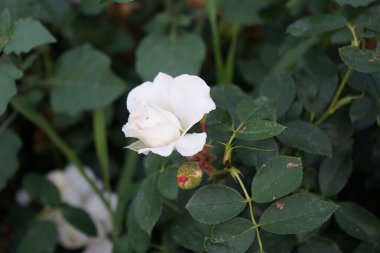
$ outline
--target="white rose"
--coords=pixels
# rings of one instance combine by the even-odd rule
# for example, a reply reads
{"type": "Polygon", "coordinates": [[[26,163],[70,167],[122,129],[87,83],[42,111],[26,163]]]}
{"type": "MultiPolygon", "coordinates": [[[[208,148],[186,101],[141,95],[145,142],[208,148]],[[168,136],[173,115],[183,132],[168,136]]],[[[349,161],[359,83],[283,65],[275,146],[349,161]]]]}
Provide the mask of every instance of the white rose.
{"type": "Polygon", "coordinates": [[[175,148],[182,156],[191,156],[201,151],[206,142],[206,133],[199,133],[187,134],[188,130],[194,125],[201,120],[205,114],[215,109],[215,104],[210,96],[210,88],[200,77],[185,74],[174,78],[164,73],[159,73],[155,78],[153,82],[146,82],[134,88],[129,94],[127,98],[127,108],[130,113],[127,124],[124,125],[122,129],[126,137],[133,137],[140,140],[127,147],[133,150],[145,154],[152,152],[162,156],[169,156],[175,148]]]}

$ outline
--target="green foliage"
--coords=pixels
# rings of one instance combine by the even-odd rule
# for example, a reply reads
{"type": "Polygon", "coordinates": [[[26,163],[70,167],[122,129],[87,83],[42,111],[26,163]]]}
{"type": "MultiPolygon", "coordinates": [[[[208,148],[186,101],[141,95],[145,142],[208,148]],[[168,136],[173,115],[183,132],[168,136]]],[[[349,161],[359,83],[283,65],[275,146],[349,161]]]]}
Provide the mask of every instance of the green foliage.
{"type": "Polygon", "coordinates": [[[243,218],[238,217],[224,223],[218,224],[213,226],[211,233],[211,238],[207,238],[205,241],[205,247],[208,253],[213,253],[244,253],[249,248],[253,241],[255,236],[254,228],[252,223],[248,220],[243,218]]]}
{"type": "Polygon", "coordinates": [[[317,228],[325,222],[334,212],[338,207],[337,205],[331,202],[324,201],[314,195],[302,193],[298,193],[276,201],[269,208],[265,210],[260,219],[259,223],[263,229],[269,232],[277,234],[291,234],[311,231],[317,228]]]}
{"type": "Polygon", "coordinates": [[[51,253],[55,252],[55,248],[57,240],[57,234],[56,227],[53,222],[45,221],[41,221],[43,222],[38,222],[31,225],[22,240],[18,248],[17,253],[51,253]]]}
{"type": "Polygon", "coordinates": [[[169,199],[174,199],[177,197],[178,193],[178,187],[176,179],[177,172],[177,168],[173,166],[164,169],[160,174],[158,178],[157,187],[161,194],[165,197],[169,199]]]}
{"type": "Polygon", "coordinates": [[[298,121],[292,121],[294,122],[289,122],[283,125],[286,127],[284,132],[280,135],[278,137],[281,142],[285,144],[296,148],[312,154],[316,154],[323,155],[331,157],[332,153],[331,142],[329,138],[324,132],[314,125],[306,122],[298,121]]]}
{"type": "Polygon", "coordinates": [[[275,119],[276,115],[276,106],[274,102],[266,97],[260,97],[254,100],[252,99],[247,99],[242,101],[238,103],[236,109],[236,113],[238,118],[241,122],[245,122],[250,120],[254,120],[265,119],[271,120],[275,119]]]}
{"type": "Polygon", "coordinates": [[[380,71],[380,60],[378,56],[378,53],[368,49],[360,49],[359,47],[355,46],[346,46],[341,48],[340,47],[339,52],[340,56],[346,65],[352,68],[361,72],[368,72],[368,73],[380,71]]]}
{"type": "Polygon", "coordinates": [[[28,174],[23,177],[22,184],[25,189],[30,195],[33,200],[43,205],[49,205],[56,206],[61,203],[61,198],[60,193],[56,186],[50,181],[41,175],[33,173],[34,174],[28,174]]]}
{"type": "Polygon", "coordinates": [[[7,54],[13,53],[18,54],[23,53],[27,53],[33,48],[44,44],[56,42],[56,39],[50,34],[48,30],[46,30],[39,21],[34,20],[30,18],[20,19],[15,22],[11,35],[7,43],[5,44],[4,51],[7,54]]]}
{"type": "Polygon", "coordinates": [[[8,131],[4,132],[0,132],[0,159],[2,162],[2,168],[0,171],[0,191],[6,186],[7,180],[13,176],[16,172],[18,168],[18,162],[17,155],[22,145],[21,140],[15,133],[8,131]]]}
{"type": "Polygon", "coordinates": [[[89,110],[99,108],[106,106],[112,102],[124,92],[126,87],[124,83],[109,69],[110,63],[110,59],[105,55],[89,45],[85,45],[80,47],[72,49],[61,56],[58,62],[56,70],[52,78],[49,80],[52,86],[51,93],[51,102],[53,109],[57,112],[62,112],[73,115],[77,114],[85,110],[89,110]]]}
{"type": "Polygon", "coordinates": [[[244,0],[236,0],[238,1],[230,0],[217,0],[219,6],[226,19],[230,22],[234,24],[245,25],[252,25],[262,23],[262,19],[259,14],[259,12],[270,4],[270,1],[260,0],[256,1],[244,0]]]}
{"type": "Polygon", "coordinates": [[[375,1],[376,0],[334,0],[340,5],[350,5],[354,7],[365,6],[366,6],[371,3],[375,1]]]}
{"type": "Polygon", "coordinates": [[[296,87],[293,79],[290,74],[279,73],[275,73],[266,77],[260,85],[260,90],[259,92],[261,96],[265,96],[272,99],[276,102],[277,108],[277,116],[282,116],[290,107],[293,101],[296,94],[296,87]]]}
{"type": "Polygon", "coordinates": [[[187,249],[195,251],[202,251],[204,248],[204,239],[210,235],[210,226],[205,224],[199,223],[193,219],[190,215],[184,215],[177,218],[171,229],[171,233],[175,242],[187,249]]]}
{"type": "Polygon", "coordinates": [[[151,234],[153,227],[158,220],[161,214],[162,210],[162,198],[157,188],[158,173],[152,173],[145,178],[141,184],[136,196],[135,216],[138,224],[146,233],[151,234]]]}
{"type": "Polygon", "coordinates": [[[65,205],[61,208],[64,219],[80,231],[92,237],[97,236],[97,229],[90,216],[87,212],[82,209],[67,205],[65,205]]]}
{"type": "MultiPolygon", "coordinates": [[[[104,253],[111,242],[113,253],[177,252],[258,253],[301,253],[328,252],[379,253],[380,225],[376,200],[379,194],[380,114],[380,8],[379,1],[369,0],[234,0],[142,1],[120,0],[0,0],[0,152],[1,228],[6,228],[0,247],[0,252],[55,252],[88,251],[92,245],[104,253]],[[199,75],[211,88],[210,95],[217,107],[206,115],[186,115],[201,120],[189,129],[179,129],[179,134],[205,132],[207,136],[205,147],[195,155],[183,158],[177,151],[165,158],[151,152],[146,156],[122,149],[135,140],[125,139],[121,127],[130,119],[125,101],[132,88],[146,81],[151,82],[160,71],[175,77],[182,74],[199,75]],[[67,164],[73,164],[81,173],[68,181],[58,176],[52,184],[43,174],[67,164]],[[190,170],[177,180],[178,169],[190,163],[196,168],[198,183],[195,189],[180,188],[192,174],[190,170]],[[59,218],[53,217],[55,223],[40,221],[53,210],[59,211],[59,218]],[[101,207],[88,210],[93,198],[87,194],[96,194],[101,207]],[[81,242],[75,230],[85,233],[90,238],[81,245],[67,245],[81,242]],[[109,195],[115,189],[117,193],[117,206],[109,195]],[[70,197],[78,201],[79,193],[82,206],[70,202],[70,197]],[[76,189],[77,180],[85,184],[76,189]],[[335,213],[335,222],[328,219],[335,213]],[[92,173],[85,173],[87,165],[92,173]]],[[[166,107],[178,108],[170,99],[158,104],[155,95],[173,95],[170,89],[167,94],[146,92],[146,104],[156,112],[159,123],[151,128],[149,118],[139,117],[135,127],[150,131],[167,119],[174,124],[177,112],[169,115],[166,107]]],[[[177,137],[167,142],[180,145],[177,137]]],[[[195,98],[192,102],[197,106],[203,105],[195,98]]],[[[169,128],[164,123],[163,132],[169,128]]]]}
{"type": "Polygon", "coordinates": [[[253,179],[251,188],[253,200],[258,203],[264,203],[272,201],[280,198],[295,190],[300,184],[302,179],[302,163],[299,158],[284,156],[279,156],[271,159],[260,168],[253,179]]]}
{"type": "Polygon", "coordinates": [[[290,25],[287,29],[288,33],[294,36],[302,36],[300,37],[306,36],[317,35],[326,32],[335,30],[343,27],[348,23],[343,17],[330,14],[320,14],[317,15],[306,17],[296,21],[290,25]]]}
{"type": "Polygon", "coordinates": [[[195,192],[186,205],[186,208],[195,220],[202,223],[209,224],[218,224],[225,221],[229,220],[239,214],[243,210],[246,205],[241,195],[235,190],[231,188],[227,187],[223,185],[206,185],[195,192]]]}
{"type": "Polygon", "coordinates": [[[372,242],[378,242],[380,239],[380,220],[374,215],[362,207],[357,204],[350,202],[343,202],[339,204],[341,207],[335,215],[336,220],[339,226],[348,234],[357,239],[372,242]]]}
{"type": "Polygon", "coordinates": [[[285,127],[277,123],[271,121],[261,120],[249,120],[244,123],[238,131],[237,138],[243,139],[246,140],[258,140],[267,139],[278,135],[282,132],[284,131],[285,127]]]}
{"type": "Polygon", "coordinates": [[[17,92],[16,88],[15,81],[16,80],[22,77],[22,72],[15,66],[14,65],[10,59],[3,56],[3,57],[0,58],[0,83],[2,84],[0,96],[0,115],[4,113],[7,107],[7,105],[9,101],[17,92]]]}
{"type": "Polygon", "coordinates": [[[330,240],[323,238],[317,238],[313,240],[311,240],[300,246],[298,253],[319,253],[323,252],[336,253],[342,253],[342,252],[336,243],[330,240]]]}
{"type": "Polygon", "coordinates": [[[138,253],[141,253],[146,252],[149,247],[150,239],[150,235],[145,231],[141,228],[137,220],[136,203],[137,202],[133,202],[128,211],[127,221],[127,225],[129,233],[128,233],[130,245],[132,247],[128,247],[130,248],[138,253]]]}
{"type": "Polygon", "coordinates": [[[350,153],[342,154],[333,154],[333,158],[327,158],[322,162],[321,167],[319,173],[319,183],[321,191],[324,196],[333,196],[340,192],[344,187],[348,180],[352,172],[352,166],[351,155],[350,153]]]}
{"type": "Polygon", "coordinates": [[[178,37],[173,37],[161,35],[151,35],[143,39],[137,50],[137,58],[136,67],[137,71],[143,80],[152,80],[159,72],[163,72],[173,76],[179,75],[183,73],[192,74],[198,74],[200,70],[201,64],[205,56],[205,47],[201,39],[197,36],[193,34],[185,34],[178,37]]]}

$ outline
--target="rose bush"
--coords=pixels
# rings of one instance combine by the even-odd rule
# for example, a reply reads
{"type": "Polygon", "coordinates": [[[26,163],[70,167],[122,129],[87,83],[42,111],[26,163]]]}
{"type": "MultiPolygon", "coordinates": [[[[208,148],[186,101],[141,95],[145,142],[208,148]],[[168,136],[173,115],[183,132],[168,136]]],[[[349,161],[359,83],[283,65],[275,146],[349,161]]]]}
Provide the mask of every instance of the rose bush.
{"type": "Polygon", "coordinates": [[[199,77],[190,75],[181,75],[174,78],[164,73],[159,73],[155,78],[153,82],[146,82],[136,87],[128,93],[127,102],[127,108],[130,113],[127,124],[124,125],[122,129],[126,137],[132,137],[140,139],[127,147],[139,153],[147,154],[150,152],[163,156],[169,156],[175,148],[182,156],[192,156],[201,151],[206,142],[207,133],[196,133],[188,134],[187,132],[208,113],[215,109],[215,105],[210,96],[210,89],[206,83],[199,77]]]}
{"type": "Polygon", "coordinates": [[[148,253],[153,252],[196,253],[380,253],[380,206],[377,200],[380,193],[380,57],[380,4],[378,0],[186,0],[39,0],[0,0],[0,252],[19,253],[148,253]]]}

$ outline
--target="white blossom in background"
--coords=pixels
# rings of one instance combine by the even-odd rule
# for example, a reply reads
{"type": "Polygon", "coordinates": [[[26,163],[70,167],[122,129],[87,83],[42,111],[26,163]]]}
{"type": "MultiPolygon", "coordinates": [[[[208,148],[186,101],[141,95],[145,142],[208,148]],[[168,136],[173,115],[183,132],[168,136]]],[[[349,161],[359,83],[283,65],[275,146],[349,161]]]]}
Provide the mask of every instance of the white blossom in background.
{"type": "Polygon", "coordinates": [[[206,133],[196,133],[188,134],[189,129],[202,119],[203,116],[216,108],[215,104],[210,96],[210,88],[202,79],[197,76],[184,74],[174,78],[164,73],[159,73],[155,78],[153,82],[146,82],[136,87],[128,93],[127,102],[127,108],[130,114],[127,122],[122,129],[126,137],[131,137],[140,139],[127,147],[133,150],[145,154],[152,152],[162,156],[169,156],[176,149],[182,156],[192,156],[201,151],[206,142],[206,133]]]}
{"type": "MultiPolygon", "coordinates": [[[[112,253],[112,245],[106,236],[112,231],[112,218],[107,210],[102,203],[99,198],[88,184],[87,182],[73,165],[67,165],[64,170],[55,170],[51,171],[46,175],[49,180],[56,185],[60,193],[63,202],[84,210],[90,215],[97,229],[97,237],[90,237],[78,230],[65,220],[60,209],[50,209],[43,212],[39,218],[52,221],[57,225],[58,241],[65,249],[78,249],[84,247],[84,253],[112,253]]],[[[24,190],[19,190],[16,194],[16,200],[20,205],[25,206],[30,203],[30,198],[28,193],[24,190]]],[[[118,198],[116,194],[103,192],[106,198],[110,200],[111,208],[116,211],[118,198]]],[[[86,166],[85,172],[89,178],[93,180],[101,190],[103,187],[102,183],[97,179],[91,169],[86,166]]]]}

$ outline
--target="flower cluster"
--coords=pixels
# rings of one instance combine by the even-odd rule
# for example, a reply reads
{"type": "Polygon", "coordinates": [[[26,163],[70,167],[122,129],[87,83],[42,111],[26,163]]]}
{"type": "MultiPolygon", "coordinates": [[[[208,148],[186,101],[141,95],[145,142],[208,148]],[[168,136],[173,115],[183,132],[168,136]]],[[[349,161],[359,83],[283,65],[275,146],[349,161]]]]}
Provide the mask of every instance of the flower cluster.
{"type": "Polygon", "coordinates": [[[132,137],[139,140],[127,147],[131,149],[144,154],[152,152],[162,156],[169,156],[175,149],[182,155],[187,157],[192,156],[201,151],[206,142],[206,133],[187,133],[194,125],[202,119],[205,114],[215,109],[215,104],[210,96],[210,88],[200,77],[184,74],[174,78],[164,73],[159,73],[155,78],[153,82],[146,82],[136,87],[128,94],[127,101],[127,108],[130,114],[128,119],[128,123],[124,125],[122,129],[126,137],[132,137]]]}

